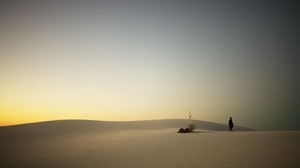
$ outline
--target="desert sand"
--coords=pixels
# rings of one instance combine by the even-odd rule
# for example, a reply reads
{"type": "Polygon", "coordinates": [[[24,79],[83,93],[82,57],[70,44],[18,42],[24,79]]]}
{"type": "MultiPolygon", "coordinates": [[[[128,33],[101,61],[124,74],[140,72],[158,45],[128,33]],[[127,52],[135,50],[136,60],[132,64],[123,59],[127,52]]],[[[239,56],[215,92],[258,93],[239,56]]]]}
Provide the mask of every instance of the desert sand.
{"type": "Polygon", "coordinates": [[[300,168],[300,131],[256,131],[242,127],[235,127],[233,132],[229,132],[226,125],[219,124],[201,121],[194,121],[198,128],[192,133],[183,134],[177,133],[178,129],[187,126],[187,120],[166,120],[146,121],[124,122],[111,122],[76,120],[63,120],[61,121],[54,121],[19,125],[0,128],[0,164],[1,168],[23,167],[112,167],[199,167],[229,167],[227,168],[279,167],[300,168]]]}

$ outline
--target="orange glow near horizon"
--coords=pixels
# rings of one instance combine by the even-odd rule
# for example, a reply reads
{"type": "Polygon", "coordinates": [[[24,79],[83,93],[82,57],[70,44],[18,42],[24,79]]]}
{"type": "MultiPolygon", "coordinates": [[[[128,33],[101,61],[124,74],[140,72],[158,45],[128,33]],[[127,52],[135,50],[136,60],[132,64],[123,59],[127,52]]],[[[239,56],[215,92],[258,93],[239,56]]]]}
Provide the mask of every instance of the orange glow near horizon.
{"type": "MultiPolygon", "coordinates": [[[[129,96],[120,95],[119,93],[114,93],[111,98],[104,96],[106,99],[102,99],[101,95],[88,97],[87,93],[79,95],[77,91],[77,95],[68,95],[62,90],[56,93],[49,91],[49,94],[46,94],[46,90],[42,91],[44,95],[39,95],[38,92],[34,93],[34,88],[28,88],[24,89],[32,91],[30,95],[25,92],[20,91],[14,95],[12,94],[2,94],[0,97],[0,105],[1,121],[0,125],[11,125],[35,122],[51,120],[72,119],[85,119],[92,120],[115,121],[151,120],[154,119],[165,119],[186,118],[188,114],[189,106],[187,101],[181,101],[180,97],[177,97],[173,94],[169,93],[168,95],[160,94],[151,95],[153,92],[146,95],[136,95],[124,92],[124,94],[129,96]],[[158,99],[154,99],[157,95],[158,99]]],[[[204,99],[202,104],[195,103],[191,105],[197,108],[192,109],[193,114],[193,118],[203,120],[219,119],[212,113],[218,110],[218,108],[212,108],[215,104],[204,99]]]]}

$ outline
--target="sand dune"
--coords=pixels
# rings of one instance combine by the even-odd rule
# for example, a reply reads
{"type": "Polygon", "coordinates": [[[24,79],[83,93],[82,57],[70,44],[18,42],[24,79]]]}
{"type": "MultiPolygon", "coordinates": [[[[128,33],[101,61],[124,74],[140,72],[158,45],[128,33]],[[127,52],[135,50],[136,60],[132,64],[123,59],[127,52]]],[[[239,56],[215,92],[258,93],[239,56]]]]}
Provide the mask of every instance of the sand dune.
{"type": "Polygon", "coordinates": [[[186,127],[188,121],[184,120],[166,120],[123,122],[113,122],[91,121],[70,120],[68,121],[55,121],[20,125],[0,128],[0,146],[1,152],[0,163],[1,167],[234,167],[300,167],[300,145],[299,141],[300,137],[300,131],[274,131],[270,132],[252,131],[248,128],[240,127],[236,127],[234,132],[227,132],[227,126],[225,125],[201,121],[193,121],[197,126],[195,133],[183,134],[176,133],[180,127],[186,127]]]}

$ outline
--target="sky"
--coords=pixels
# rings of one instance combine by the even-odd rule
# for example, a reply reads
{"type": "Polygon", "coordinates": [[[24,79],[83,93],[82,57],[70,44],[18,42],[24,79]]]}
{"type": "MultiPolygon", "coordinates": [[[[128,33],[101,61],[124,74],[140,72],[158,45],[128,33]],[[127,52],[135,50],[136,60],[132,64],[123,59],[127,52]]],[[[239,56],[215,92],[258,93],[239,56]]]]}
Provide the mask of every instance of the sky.
{"type": "Polygon", "coordinates": [[[296,1],[248,1],[180,0],[139,0],[75,1],[1,0],[0,5],[0,126],[60,119],[84,119],[114,121],[149,120],[158,119],[186,119],[190,111],[195,119],[227,124],[230,115],[235,124],[261,130],[300,130],[300,57],[300,3],[296,1]]]}

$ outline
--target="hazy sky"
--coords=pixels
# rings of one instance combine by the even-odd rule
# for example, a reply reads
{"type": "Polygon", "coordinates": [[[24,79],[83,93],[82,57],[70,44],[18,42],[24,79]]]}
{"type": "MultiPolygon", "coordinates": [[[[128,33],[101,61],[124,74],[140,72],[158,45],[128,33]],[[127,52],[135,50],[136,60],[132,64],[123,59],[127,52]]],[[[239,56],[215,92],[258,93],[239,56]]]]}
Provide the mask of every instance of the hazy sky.
{"type": "Polygon", "coordinates": [[[227,124],[228,118],[232,116],[235,124],[263,130],[300,129],[300,38],[300,3],[296,1],[237,1],[165,0],[73,1],[30,1],[1,0],[0,5],[0,123],[2,125],[60,119],[130,120],[139,120],[177,118],[187,118],[190,109],[195,119],[227,124]]]}

